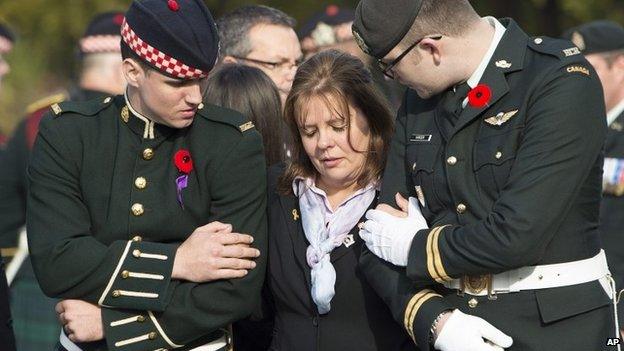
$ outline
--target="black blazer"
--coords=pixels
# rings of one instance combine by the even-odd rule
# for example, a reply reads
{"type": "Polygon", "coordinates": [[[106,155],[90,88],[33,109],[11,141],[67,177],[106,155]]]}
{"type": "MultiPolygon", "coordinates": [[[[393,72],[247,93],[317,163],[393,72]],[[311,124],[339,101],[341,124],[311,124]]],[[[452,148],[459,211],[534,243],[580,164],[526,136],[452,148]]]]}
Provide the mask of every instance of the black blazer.
{"type": "Polygon", "coordinates": [[[387,307],[365,280],[364,276],[358,267],[358,260],[364,243],[358,234],[357,226],[351,230],[356,242],[349,247],[342,245],[331,252],[331,259],[336,271],[335,295],[331,302],[331,312],[320,316],[310,294],[310,269],[306,262],[306,251],[308,244],[303,231],[298,203],[296,196],[283,196],[276,193],[276,182],[284,167],[275,167],[269,170],[269,200],[268,209],[269,231],[269,259],[267,277],[267,284],[270,294],[274,316],[274,324],[273,337],[270,350],[325,351],[335,350],[382,351],[405,350],[417,350],[402,326],[396,323],[387,307]]]}

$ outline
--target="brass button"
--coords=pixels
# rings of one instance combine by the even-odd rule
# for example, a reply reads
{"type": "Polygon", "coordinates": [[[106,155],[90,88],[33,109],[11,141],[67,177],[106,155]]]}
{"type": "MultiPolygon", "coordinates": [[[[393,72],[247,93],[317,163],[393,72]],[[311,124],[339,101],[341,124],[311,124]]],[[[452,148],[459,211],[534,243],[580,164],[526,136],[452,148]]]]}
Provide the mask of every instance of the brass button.
{"type": "Polygon", "coordinates": [[[154,154],[154,153],[153,149],[149,148],[147,148],[142,152],[142,156],[144,160],[150,160],[153,158],[154,154]]]}
{"type": "Polygon", "coordinates": [[[144,189],[147,185],[147,180],[143,177],[137,177],[134,183],[136,188],[139,189],[144,189]]]}
{"type": "Polygon", "coordinates": [[[495,155],[496,160],[497,159],[500,159],[503,155],[501,151],[497,151],[495,155]]]}
{"type": "Polygon", "coordinates": [[[200,110],[204,108],[204,104],[202,103],[200,103],[197,107],[198,110],[200,110]]]}
{"type": "Polygon", "coordinates": [[[106,99],[105,97],[104,103],[106,104],[110,102],[111,101],[111,97],[107,97],[106,99]]]}
{"type": "Polygon", "coordinates": [[[141,315],[137,317],[137,321],[139,322],[143,322],[147,319],[143,316],[141,315]]]}
{"type": "Polygon", "coordinates": [[[465,204],[461,203],[459,204],[458,204],[456,209],[459,214],[463,214],[467,209],[467,206],[465,204]]]}
{"type": "Polygon", "coordinates": [[[118,290],[114,290],[112,293],[112,296],[116,298],[117,297],[121,296],[121,294],[118,290]]]}
{"type": "Polygon", "coordinates": [[[156,339],[157,335],[157,333],[155,332],[150,332],[148,335],[149,339],[152,340],[156,339]]]}
{"type": "Polygon", "coordinates": [[[123,279],[127,279],[129,276],[129,271],[125,270],[123,272],[122,270],[121,276],[123,279]]]}
{"type": "Polygon", "coordinates": [[[477,307],[478,303],[478,302],[479,301],[474,298],[473,298],[468,301],[468,305],[470,308],[474,308],[477,307]]]}
{"type": "Polygon", "coordinates": [[[447,158],[447,164],[452,166],[456,164],[457,162],[457,158],[455,156],[451,156],[447,158]]]}
{"type": "Polygon", "coordinates": [[[140,242],[142,241],[142,237],[137,235],[133,237],[132,240],[132,241],[136,242],[140,242]]]}
{"type": "Polygon", "coordinates": [[[132,253],[134,257],[139,258],[141,254],[141,251],[137,249],[134,249],[132,253]]]}
{"type": "Polygon", "coordinates": [[[132,205],[131,210],[131,211],[134,216],[140,216],[144,214],[144,208],[142,204],[136,203],[132,205]]]}

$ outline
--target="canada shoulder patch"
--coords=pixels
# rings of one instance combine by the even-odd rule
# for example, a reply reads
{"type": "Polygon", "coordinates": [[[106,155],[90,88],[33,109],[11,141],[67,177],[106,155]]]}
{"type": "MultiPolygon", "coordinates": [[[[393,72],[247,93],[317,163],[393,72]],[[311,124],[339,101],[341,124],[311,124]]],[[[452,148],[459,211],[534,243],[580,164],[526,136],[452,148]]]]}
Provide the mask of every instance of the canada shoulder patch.
{"type": "Polygon", "coordinates": [[[587,76],[591,76],[590,70],[586,67],[581,65],[569,65],[571,66],[567,66],[565,69],[567,73],[579,73],[587,76]]]}

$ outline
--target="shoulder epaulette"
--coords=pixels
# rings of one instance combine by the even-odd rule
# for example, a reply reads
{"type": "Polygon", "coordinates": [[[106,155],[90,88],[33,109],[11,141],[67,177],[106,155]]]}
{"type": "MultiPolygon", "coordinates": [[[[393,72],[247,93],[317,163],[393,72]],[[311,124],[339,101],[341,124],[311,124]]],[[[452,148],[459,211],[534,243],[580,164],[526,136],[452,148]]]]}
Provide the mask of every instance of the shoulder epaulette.
{"type": "Polygon", "coordinates": [[[51,106],[51,109],[55,116],[59,116],[64,113],[72,112],[81,115],[88,116],[92,116],[96,114],[102,110],[110,105],[112,101],[112,97],[107,97],[100,100],[93,100],[85,102],[63,101],[65,102],[56,103],[51,106]]]}
{"type": "Polygon", "coordinates": [[[535,51],[551,55],[563,59],[570,57],[582,55],[580,49],[570,42],[566,40],[556,39],[548,37],[534,37],[530,38],[529,45],[535,51]]]}
{"type": "Polygon", "coordinates": [[[238,129],[242,133],[255,128],[253,122],[239,112],[229,109],[210,104],[206,104],[196,113],[208,120],[226,124],[238,129]]]}
{"type": "Polygon", "coordinates": [[[59,93],[53,95],[47,96],[36,101],[30,104],[26,108],[26,114],[29,115],[34,113],[42,109],[47,108],[56,103],[59,103],[67,99],[67,95],[64,93],[59,93]]]}

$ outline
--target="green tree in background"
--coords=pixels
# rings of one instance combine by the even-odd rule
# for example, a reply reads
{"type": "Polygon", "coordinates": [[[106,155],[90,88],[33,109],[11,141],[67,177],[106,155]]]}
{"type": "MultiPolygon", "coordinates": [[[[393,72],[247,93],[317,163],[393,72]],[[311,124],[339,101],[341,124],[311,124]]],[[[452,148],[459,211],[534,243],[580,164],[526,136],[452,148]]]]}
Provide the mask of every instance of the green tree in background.
{"type": "MultiPolygon", "coordinates": [[[[0,20],[9,24],[19,36],[15,49],[7,57],[12,69],[6,80],[0,93],[0,130],[9,132],[23,116],[24,107],[38,98],[66,88],[70,85],[77,72],[77,55],[76,44],[92,16],[100,12],[111,10],[124,10],[129,6],[130,0],[0,0],[0,20]]],[[[473,0],[473,4],[482,15],[488,14],[500,17],[512,17],[526,30],[531,34],[541,34],[557,36],[567,28],[589,20],[607,18],[624,23],[624,0],[473,0]]],[[[355,7],[357,0],[327,1],[305,0],[205,0],[216,17],[239,6],[247,4],[263,4],[278,8],[292,15],[301,22],[314,12],[322,10],[326,5],[333,4],[348,7],[355,7]]]]}

